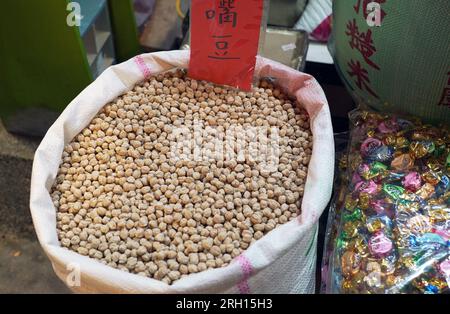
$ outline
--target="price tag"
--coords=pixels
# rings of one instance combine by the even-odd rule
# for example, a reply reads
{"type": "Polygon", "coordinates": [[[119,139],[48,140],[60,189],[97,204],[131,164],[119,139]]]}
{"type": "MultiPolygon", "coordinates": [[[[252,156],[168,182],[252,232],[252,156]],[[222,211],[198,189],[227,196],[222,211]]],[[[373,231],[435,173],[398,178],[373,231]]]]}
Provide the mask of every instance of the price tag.
{"type": "Polygon", "coordinates": [[[191,49],[188,75],[194,79],[211,81],[218,84],[231,86],[245,90],[250,90],[253,79],[259,40],[261,18],[263,11],[263,0],[192,0],[191,7],[191,49]]]}

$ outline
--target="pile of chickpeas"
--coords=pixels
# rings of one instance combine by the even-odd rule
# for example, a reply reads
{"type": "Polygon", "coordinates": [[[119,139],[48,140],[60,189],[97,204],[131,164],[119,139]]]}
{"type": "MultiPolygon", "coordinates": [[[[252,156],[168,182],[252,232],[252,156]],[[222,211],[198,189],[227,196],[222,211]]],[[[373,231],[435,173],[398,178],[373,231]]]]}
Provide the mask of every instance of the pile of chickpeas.
{"type": "MultiPolygon", "coordinates": [[[[51,194],[57,213],[57,231],[61,246],[93,258],[106,265],[128,272],[160,280],[169,284],[190,274],[225,266],[265,234],[299,215],[312,147],[312,136],[307,113],[269,81],[263,80],[249,93],[188,78],[182,70],[154,76],[105,106],[88,125],[64,149],[62,160],[51,194]],[[186,160],[174,158],[170,146],[176,139],[173,131],[181,126],[193,131],[196,121],[202,121],[204,126],[214,127],[221,133],[233,126],[277,128],[277,166],[270,169],[248,158],[186,160]]],[[[207,146],[212,140],[207,137],[195,141],[207,146]]]]}

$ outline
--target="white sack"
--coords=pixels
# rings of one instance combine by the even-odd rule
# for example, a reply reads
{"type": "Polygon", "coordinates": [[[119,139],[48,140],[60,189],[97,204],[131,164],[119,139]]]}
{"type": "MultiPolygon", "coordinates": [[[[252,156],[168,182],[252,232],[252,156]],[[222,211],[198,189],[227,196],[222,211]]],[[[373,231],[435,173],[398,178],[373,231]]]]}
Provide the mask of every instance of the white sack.
{"type": "Polygon", "coordinates": [[[80,286],[71,287],[75,292],[118,293],[313,293],[315,284],[315,269],[318,220],[329,200],[331,193],[334,168],[334,147],[332,125],[326,97],[315,79],[308,75],[296,71],[278,63],[258,57],[255,73],[256,77],[275,77],[280,85],[288,92],[295,95],[310,115],[313,135],[313,151],[306,183],[302,205],[302,213],[298,218],[275,229],[256,242],[228,266],[190,275],[175,282],[170,286],[160,281],[128,273],[102,264],[95,260],[61,247],[58,240],[56,230],[56,210],[49,193],[57,174],[64,146],[70,142],[91,120],[104,105],[132,88],[146,77],[175,67],[187,68],[189,59],[189,51],[169,51],[141,55],[115,66],[110,67],[72,101],[49,130],[35,153],[31,184],[30,208],[35,228],[39,241],[52,263],[56,274],[66,283],[73,283],[79,267],[81,277],[80,286]]]}

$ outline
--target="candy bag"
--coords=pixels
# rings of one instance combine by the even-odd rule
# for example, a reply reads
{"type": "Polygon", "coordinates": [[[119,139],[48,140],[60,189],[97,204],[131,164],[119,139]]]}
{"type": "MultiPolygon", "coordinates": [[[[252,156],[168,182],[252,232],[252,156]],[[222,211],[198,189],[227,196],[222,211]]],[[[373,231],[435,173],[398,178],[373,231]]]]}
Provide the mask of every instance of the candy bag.
{"type": "Polygon", "coordinates": [[[346,163],[347,169],[346,176],[348,184],[336,203],[335,221],[329,223],[328,230],[332,251],[325,259],[329,267],[325,275],[325,292],[330,293],[425,293],[430,294],[449,293],[450,276],[450,135],[448,126],[436,127],[424,124],[418,119],[364,111],[356,111],[349,114],[352,125],[350,141],[346,163]]]}
{"type": "Polygon", "coordinates": [[[320,293],[325,293],[327,285],[328,272],[330,267],[329,263],[333,252],[335,238],[337,238],[338,226],[335,222],[339,222],[342,204],[344,203],[346,188],[348,181],[346,174],[347,164],[347,150],[349,138],[349,132],[344,132],[342,133],[335,134],[335,171],[333,188],[334,192],[328,209],[328,213],[325,231],[324,242],[321,263],[321,277],[322,279],[319,288],[320,293]]]}

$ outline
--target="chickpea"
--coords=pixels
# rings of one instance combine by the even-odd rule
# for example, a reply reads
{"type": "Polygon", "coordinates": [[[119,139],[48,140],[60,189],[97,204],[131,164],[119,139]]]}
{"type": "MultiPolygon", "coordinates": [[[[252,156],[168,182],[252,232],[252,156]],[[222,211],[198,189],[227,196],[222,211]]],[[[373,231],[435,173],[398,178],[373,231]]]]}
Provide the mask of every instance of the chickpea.
{"type": "Polygon", "coordinates": [[[188,78],[182,70],[174,73],[158,74],[137,85],[133,89],[104,106],[92,121],[64,148],[61,165],[51,193],[52,200],[57,210],[57,233],[62,247],[97,260],[106,265],[128,272],[157,279],[170,284],[190,274],[228,265],[247,248],[270,231],[300,215],[300,206],[312,151],[312,134],[309,128],[309,118],[305,111],[271,83],[264,80],[249,93],[188,78]],[[247,130],[251,127],[274,127],[278,129],[279,142],[276,147],[280,154],[275,168],[269,168],[251,158],[252,150],[240,149],[239,145],[253,143],[256,133],[250,130],[244,140],[235,147],[226,141],[228,131],[232,126],[247,130]],[[194,135],[199,131],[201,136],[194,136],[195,143],[202,147],[203,160],[174,158],[171,149],[174,142],[189,146],[187,142],[180,142],[175,130],[184,126],[194,135]],[[226,152],[232,151],[234,157],[222,160],[216,158],[215,136],[195,127],[196,120],[200,120],[219,134],[224,134],[226,152]]]}

